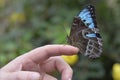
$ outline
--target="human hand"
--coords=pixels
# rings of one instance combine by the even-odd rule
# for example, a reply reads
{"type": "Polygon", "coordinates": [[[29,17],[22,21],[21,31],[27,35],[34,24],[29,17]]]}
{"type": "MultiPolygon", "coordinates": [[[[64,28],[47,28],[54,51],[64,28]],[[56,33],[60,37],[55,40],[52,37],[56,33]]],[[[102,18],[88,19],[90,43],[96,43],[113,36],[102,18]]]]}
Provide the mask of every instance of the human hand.
{"type": "Polygon", "coordinates": [[[71,80],[72,78],[72,72],[73,74],[71,67],[59,56],[62,55],[72,55],[77,53],[78,52],[78,48],[73,47],[68,45],[49,45],[41,47],[40,47],[33,50],[25,54],[18,57],[12,61],[2,68],[0,70],[0,80],[57,80],[56,78],[48,74],[50,73],[57,70],[62,74],[62,80],[71,80]]]}

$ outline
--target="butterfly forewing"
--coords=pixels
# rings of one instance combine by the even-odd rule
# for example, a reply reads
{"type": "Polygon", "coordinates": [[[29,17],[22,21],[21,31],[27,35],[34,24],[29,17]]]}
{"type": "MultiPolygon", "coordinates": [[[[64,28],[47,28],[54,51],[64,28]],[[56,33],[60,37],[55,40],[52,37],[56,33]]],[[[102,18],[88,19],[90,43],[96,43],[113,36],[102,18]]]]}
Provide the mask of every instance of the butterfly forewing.
{"type": "Polygon", "coordinates": [[[70,33],[70,35],[68,37],[68,43],[71,45],[75,46],[79,48],[81,54],[85,54],[84,55],[89,57],[90,58],[96,58],[100,56],[102,52],[102,40],[100,35],[99,30],[97,26],[95,14],[95,8],[91,5],[90,5],[86,7],[75,17],[74,18],[70,33]]]}

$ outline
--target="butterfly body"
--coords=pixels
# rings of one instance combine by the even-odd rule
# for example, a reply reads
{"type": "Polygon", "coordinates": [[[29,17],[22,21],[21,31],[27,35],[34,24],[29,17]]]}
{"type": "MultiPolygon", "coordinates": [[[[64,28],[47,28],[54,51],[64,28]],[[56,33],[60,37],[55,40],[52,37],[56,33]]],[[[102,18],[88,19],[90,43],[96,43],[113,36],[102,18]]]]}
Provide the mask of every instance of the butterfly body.
{"type": "Polygon", "coordinates": [[[74,18],[70,33],[70,35],[66,38],[68,38],[68,42],[70,45],[78,47],[81,54],[85,54],[84,55],[89,57],[90,58],[96,58],[100,56],[102,52],[102,41],[101,37],[99,33],[99,29],[98,29],[96,21],[95,13],[94,9],[95,10],[93,6],[90,5],[88,6],[84,9],[74,18]]]}

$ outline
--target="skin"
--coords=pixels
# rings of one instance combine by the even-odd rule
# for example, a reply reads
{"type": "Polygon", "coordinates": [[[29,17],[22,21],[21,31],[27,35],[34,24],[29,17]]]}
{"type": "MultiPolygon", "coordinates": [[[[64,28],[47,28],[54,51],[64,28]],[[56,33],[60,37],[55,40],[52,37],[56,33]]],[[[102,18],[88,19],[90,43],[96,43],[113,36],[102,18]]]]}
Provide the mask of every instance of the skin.
{"type": "Polygon", "coordinates": [[[72,55],[78,53],[78,48],[72,46],[66,45],[45,45],[47,46],[39,47],[37,48],[16,58],[10,62],[2,68],[0,70],[0,80],[57,80],[54,76],[50,75],[50,73],[56,71],[56,70],[60,72],[62,76],[61,77],[62,80],[71,80],[72,78],[72,76],[73,72],[71,68],[60,56],[63,55],[72,55]]]}

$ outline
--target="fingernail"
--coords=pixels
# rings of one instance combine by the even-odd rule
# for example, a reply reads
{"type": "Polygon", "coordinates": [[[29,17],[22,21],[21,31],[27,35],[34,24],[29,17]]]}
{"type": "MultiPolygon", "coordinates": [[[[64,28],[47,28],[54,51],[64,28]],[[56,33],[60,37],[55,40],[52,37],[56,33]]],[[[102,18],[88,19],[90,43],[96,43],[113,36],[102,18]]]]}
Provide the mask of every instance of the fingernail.
{"type": "Polygon", "coordinates": [[[75,47],[78,52],[79,50],[79,48],[77,47],[75,47]]]}
{"type": "Polygon", "coordinates": [[[36,73],[32,74],[32,79],[30,80],[39,80],[40,78],[40,74],[39,73],[36,73]]]}

